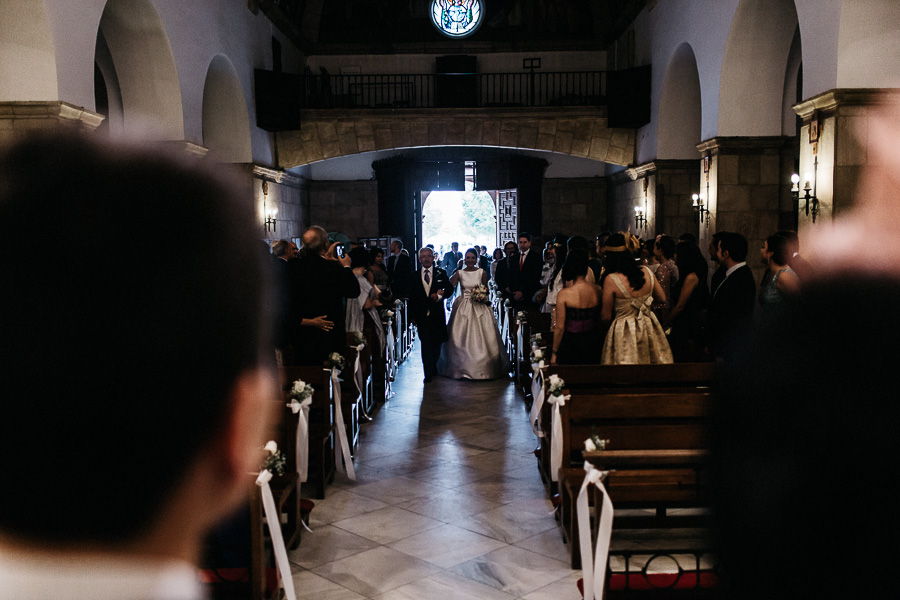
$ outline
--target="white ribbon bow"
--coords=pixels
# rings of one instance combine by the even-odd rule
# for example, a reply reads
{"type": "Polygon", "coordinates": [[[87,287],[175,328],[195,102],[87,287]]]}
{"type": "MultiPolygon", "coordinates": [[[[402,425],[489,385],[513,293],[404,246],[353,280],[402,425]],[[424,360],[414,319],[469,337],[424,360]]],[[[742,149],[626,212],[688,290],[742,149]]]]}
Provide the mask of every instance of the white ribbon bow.
{"type": "Polygon", "coordinates": [[[584,589],[584,600],[602,600],[604,596],[606,569],[609,552],[613,519],[613,505],[602,482],[609,472],[596,469],[591,463],[586,461],[584,467],[586,474],[577,497],[576,505],[579,545],[581,557],[584,589]],[[602,506],[597,507],[599,522],[597,537],[592,544],[587,490],[591,485],[596,486],[602,494],[602,506]]]}
{"type": "Polygon", "coordinates": [[[352,347],[356,352],[354,366],[354,378],[361,400],[365,395],[363,379],[363,374],[360,361],[360,356],[361,352],[365,346],[365,344],[361,344],[352,347]]]}
{"type": "Polygon", "coordinates": [[[385,399],[389,399],[393,395],[392,386],[392,379],[394,375],[394,347],[395,343],[392,324],[389,316],[387,326],[386,347],[387,351],[386,356],[386,370],[387,374],[386,381],[385,399]]]}
{"type": "Polygon", "coordinates": [[[551,456],[550,460],[551,476],[551,480],[555,482],[558,481],[558,472],[562,465],[562,447],[563,443],[562,436],[562,427],[560,409],[570,399],[570,395],[560,395],[550,395],[547,400],[553,407],[551,426],[551,456]]]}
{"type": "Polygon", "coordinates": [[[280,520],[269,483],[272,478],[272,473],[266,469],[259,473],[255,484],[260,487],[263,506],[266,520],[273,546],[274,555],[280,578],[281,586],[284,590],[287,600],[296,600],[296,595],[286,549],[281,529],[280,520]]]}
{"type": "Polygon", "coordinates": [[[299,483],[306,482],[308,478],[309,412],[309,408],[313,398],[306,398],[301,402],[292,397],[291,402],[287,406],[291,409],[292,413],[298,415],[298,423],[295,440],[295,459],[299,483]]]}
{"type": "Polygon", "coordinates": [[[338,370],[335,368],[331,368],[331,378],[334,400],[336,426],[338,437],[338,444],[335,451],[336,457],[336,465],[343,469],[349,479],[355,481],[356,479],[355,469],[352,461],[346,429],[342,413],[342,400],[340,380],[338,378],[338,370]]]}
{"type": "Polygon", "coordinates": [[[531,388],[533,400],[530,415],[530,421],[533,431],[539,439],[545,436],[540,426],[541,422],[541,412],[545,399],[545,385],[543,371],[543,360],[539,363],[531,365],[533,369],[532,386],[531,388]]]}

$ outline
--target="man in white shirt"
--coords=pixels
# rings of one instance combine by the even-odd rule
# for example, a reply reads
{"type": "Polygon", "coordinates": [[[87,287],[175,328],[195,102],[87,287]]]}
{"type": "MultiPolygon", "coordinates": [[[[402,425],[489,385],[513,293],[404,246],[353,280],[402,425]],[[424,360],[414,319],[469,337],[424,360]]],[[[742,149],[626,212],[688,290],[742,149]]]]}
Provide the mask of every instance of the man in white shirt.
{"type": "Polygon", "coordinates": [[[200,162],[181,162],[129,147],[108,147],[83,138],[60,136],[26,139],[0,154],[0,271],[5,275],[0,294],[0,380],[6,400],[0,426],[0,599],[189,600],[202,597],[195,570],[205,533],[247,497],[254,471],[259,471],[275,388],[265,355],[271,354],[265,289],[270,259],[260,250],[251,210],[232,192],[241,186],[223,180],[200,162]],[[32,251],[33,244],[66,248],[66,259],[49,264],[32,251]],[[114,231],[129,231],[129,254],[113,252],[104,240],[114,231]],[[130,260],[134,253],[146,257],[136,269],[130,260]],[[41,228],[21,227],[39,221],[41,228]]]}

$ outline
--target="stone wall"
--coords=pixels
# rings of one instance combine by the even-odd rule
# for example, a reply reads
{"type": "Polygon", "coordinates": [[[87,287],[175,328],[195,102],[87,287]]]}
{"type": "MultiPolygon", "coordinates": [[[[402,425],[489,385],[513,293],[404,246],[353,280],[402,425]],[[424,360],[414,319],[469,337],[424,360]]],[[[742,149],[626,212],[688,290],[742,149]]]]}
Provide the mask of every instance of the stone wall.
{"type": "Polygon", "coordinates": [[[456,109],[450,108],[385,111],[381,110],[309,110],[303,112],[301,129],[279,132],[276,137],[281,168],[291,168],[334,157],[387,149],[432,146],[489,146],[551,151],[625,166],[634,159],[635,130],[609,128],[605,108],[569,108],[555,107],[551,109],[526,108],[456,109]]]}
{"type": "Polygon", "coordinates": [[[361,237],[378,236],[378,208],[377,182],[372,180],[364,181],[308,181],[309,201],[309,223],[324,226],[329,231],[337,231],[345,233],[352,239],[361,237]]]}
{"type": "Polygon", "coordinates": [[[593,177],[588,178],[545,179],[542,188],[542,231],[545,236],[561,233],[568,235],[581,235],[591,239],[605,227],[607,219],[607,186],[605,178],[593,177]]]}

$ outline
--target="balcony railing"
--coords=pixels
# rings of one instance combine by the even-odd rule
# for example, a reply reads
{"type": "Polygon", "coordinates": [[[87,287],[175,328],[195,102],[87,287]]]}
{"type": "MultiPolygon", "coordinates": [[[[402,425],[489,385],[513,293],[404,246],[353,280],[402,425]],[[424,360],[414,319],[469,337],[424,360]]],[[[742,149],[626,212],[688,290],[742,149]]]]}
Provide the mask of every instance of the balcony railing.
{"type": "Polygon", "coordinates": [[[369,108],[380,109],[455,107],[520,107],[587,106],[603,105],[606,101],[606,71],[585,71],[581,72],[541,72],[454,74],[378,74],[306,75],[303,79],[302,104],[304,108],[326,109],[339,108],[369,108]]]}

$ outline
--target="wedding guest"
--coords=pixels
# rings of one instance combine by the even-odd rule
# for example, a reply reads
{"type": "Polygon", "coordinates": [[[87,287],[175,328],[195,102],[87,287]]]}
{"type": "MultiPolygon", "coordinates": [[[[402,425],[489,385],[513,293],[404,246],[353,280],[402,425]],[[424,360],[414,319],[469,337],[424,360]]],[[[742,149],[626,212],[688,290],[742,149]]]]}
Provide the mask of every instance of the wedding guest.
{"type": "Polygon", "coordinates": [[[451,242],[451,249],[445,253],[440,265],[450,278],[458,270],[460,261],[462,260],[463,255],[459,250],[459,246],[458,242],[451,242]]]}
{"type": "Polygon", "coordinates": [[[588,260],[588,267],[586,273],[586,281],[593,284],[599,281],[600,272],[601,266],[599,261],[591,261],[589,257],[590,250],[588,240],[582,236],[575,235],[568,238],[566,243],[568,255],[577,254],[585,256],[588,260]]]}
{"type": "Polygon", "coordinates": [[[344,299],[358,297],[360,293],[359,283],[350,269],[351,260],[348,254],[338,258],[336,251],[339,241],[327,246],[327,232],[321,226],[312,226],[302,234],[303,247],[299,258],[289,263],[291,283],[293,334],[293,345],[296,353],[295,364],[321,364],[330,353],[342,351],[346,345],[344,299]]]}
{"type": "Polygon", "coordinates": [[[555,308],[556,317],[553,327],[553,338],[550,364],[596,364],[600,361],[602,342],[602,337],[599,329],[600,307],[600,288],[586,281],[585,275],[588,269],[586,256],[576,253],[567,257],[560,272],[562,280],[568,285],[557,294],[555,308]]]}
{"type": "Polygon", "coordinates": [[[716,267],[710,279],[710,292],[714,291],[721,283],[725,276],[726,267],[720,261],[718,251],[721,239],[723,235],[727,235],[728,232],[720,231],[713,234],[709,242],[708,251],[710,260],[716,267]]]}
{"type": "Polygon", "coordinates": [[[377,285],[384,293],[388,291],[389,283],[389,277],[386,270],[384,262],[384,249],[374,246],[371,250],[371,258],[372,262],[369,271],[372,276],[374,285],[377,285]]]}
{"type": "Polygon", "coordinates": [[[492,260],[490,264],[490,276],[492,280],[496,281],[496,274],[497,268],[500,263],[504,258],[504,251],[500,248],[495,248],[494,252],[493,250],[492,260]]]}
{"type": "Polygon", "coordinates": [[[511,291],[511,300],[515,309],[519,310],[536,308],[533,302],[534,293],[539,289],[542,261],[537,252],[532,250],[532,235],[523,232],[518,235],[518,247],[519,253],[516,261],[510,271],[509,287],[511,291]]]}
{"type": "Polygon", "coordinates": [[[665,295],[659,283],[647,267],[638,265],[640,242],[636,237],[628,233],[618,233],[609,237],[605,249],[605,271],[602,282],[602,298],[601,321],[610,323],[603,346],[601,364],[668,364],[673,362],[672,352],[662,327],[650,308],[654,297],[665,301],[665,295]]]}
{"type": "Polygon", "coordinates": [[[800,281],[796,274],[789,265],[790,255],[788,239],[780,235],[774,234],[765,240],[760,252],[762,259],[767,263],[769,276],[761,285],[759,292],[759,303],[762,310],[761,314],[762,318],[771,318],[772,314],[783,309],[791,296],[795,296],[800,290],[800,281]]]}
{"type": "Polygon", "coordinates": [[[291,301],[290,290],[290,280],[288,262],[296,258],[298,251],[296,245],[291,241],[282,239],[272,243],[273,290],[274,324],[273,340],[278,356],[278,360],[283,361],[286,354],[290,355],[291,351],[289,346],[290,338],[289,332],[290,328],[291,301]]]}
{"type": "Polygon", "coordinates": [[[661,323],[667,323],[669,319],[669,313],[673,296],[674,288],[679,279],[679,274],[674,259],[676,245],[674,239],[666,235],[661,235],[655,240],[651,240],[653,244],[653,250],[657,263],[654,274],[665,294],[665,300],[655,300],[651,308],[661,323]]]}
{"type": "Polygon", "coordinates": [[[655,252],[655,237],[641,242],[641,263],[649,268],[652,273],[656,274],[656,271],[659,265],[655,252]]]}
{"type": "Polygon", "coordinates": [[[742,235],[723,231],[720,235],[717,251],[718,261],[726,270],[722,282],[713,290],[708,315],[710,348],[714,357],[731,360],[748,350],[752,327],[756,287],[752,272],[746,262],[749,242],[742,235]]]}
{"type": "Polygon", "coordinates": [[[390,245],[390,249],[391,255],[388,259],[386,270],[388,275],[391,289],[394,296],[398,298],[406,297],[406,287],[412,271],[412,262],[410,257],[401,240],[395,238],[390,245]]]}
{"type": "Polygon", "coordinates": [[[788,230],[777,231],[775,235],[780,235],[786,239],[788,243],[788,251],[789,255],[788,264],[794,271],[801,282],[811,279],[814,274],[813,268],[810,264],[800,253],[800,244],[798,235],[796,231],[788,230]]]}
{"type": "Polygon", "coordinates": [[[377,309],[382,305],[380,298],[381,290],[370,282],[367,276],[371,263],[371,253],[361,246],[350,251],[349,256],[351,261],[350,267],[359,284],[360,292],[357,297],[348,299],[346,306],[346,332],[356,331],[363,333],[375,331],[374,340],[371,335],[366,335],[367,342],[370,346],[372,354],[380,355],[384,348],[384,332],[377,309]]]}
{"type": "Polygon", "coordinates": [[[504,299],[512,299],[513,293],[511,286],[512,282],[513,273],[518,267],[518,247],[515,242],[509,241],[504,244],[504,250],[505,258],[501,260],[495,271],[495,280],[499,290],[504,299]]]}
{"type": "Polygon", "coordinates": [[[243,189],[239,182],[228,180],[213,165],[89,138],[58,135],[27,138],[6,146],[0,159],[0,268],[5,283],[0,289],[0,379],[6,400],[0,427],[0,466],[5,488],[0,497],[0,594],[5,598],[156,598],[198,600],[205,597],[198,583],[196,565],[207,530],[245,501],[253,480],[247,474],[259,470],[274,400],[266,295],[271,259],[261,255],[252,207],[234,191],[243,189]],[[104,240],[114,231],[129,232],[128,255],[112,251],[104,240]],[[65,247],[65,260],[46,262],[32,247],[65,247]],[[48,369],[48,351],[63,358],[48,369]],[[140,268],[133,268],[131,256],[141,256],[140,268]],[[21,225],[40,222],[38,229],[21,225]]]}
{"type": "MultiPolygon", "coordinates": [[[[556,237],[551,241],[554,254],[554,265],[547,284],[546,309],[551,315],[551,327],[556,323],[556,315],[555,308],[557,303],[558,293],[564,288],[565,284],[563,277],[562,270],[569,256],[567,241],[563,236],[556,237]]],[[[590,269],[585,272],[586,277],[590,269]]]]}
{"type": "Polygon", "coordinates": [[[553,271],[553,266],[555,262],[555,250],[552,244],[552,241],[548,241],[545,246],[542,254],[543,258],[541,277],[539,282],[541,287],[534,295],[534,301],[539,307],[540,312],[549,312],[546,302],[548,291],[547,287],[551,279],[553,271]]]}
{"type": "Polygon", "coordinates": [[[475,250],[479,250],[479,256],[478,260],[479,268],[483,269],[487,273],[490,269],[491,258],[487,254],[487,246],[475,246],[475,250]]]}
{"type": "Polygon", "coordinates": [[[671,329],[669,340],[676,362],[694,362],[706,359],[705,349],[706,343],[706,310],[708,305],[709,291],[705,284],[708,271],[706,261],[695,243],[683,241],[676,244],[675,261],[679,274],[679,279],[673,290],[676,301],[669,314],[669,322],[671,329]]]}

